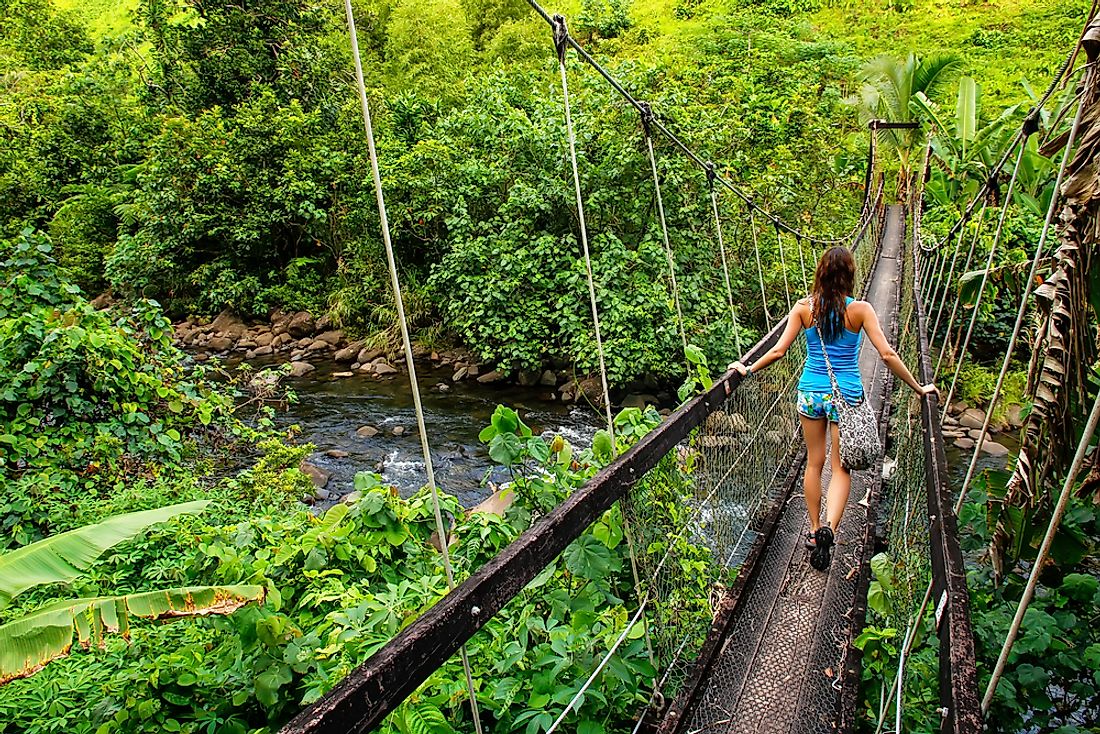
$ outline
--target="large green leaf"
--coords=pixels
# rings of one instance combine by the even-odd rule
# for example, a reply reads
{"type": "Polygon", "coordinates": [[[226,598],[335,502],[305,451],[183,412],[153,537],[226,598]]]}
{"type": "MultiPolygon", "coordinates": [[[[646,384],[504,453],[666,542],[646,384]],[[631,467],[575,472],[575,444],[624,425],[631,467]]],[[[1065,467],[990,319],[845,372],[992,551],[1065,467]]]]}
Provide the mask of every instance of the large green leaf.
{"type": "Polygon", "coordinates": [[[95,524],[53,536],[0,556],[0,608],[7,606],[15,596],[33,587],[45,584],[70,581],[85,571],[108,549],[139,534],[149,526],[182,514],[200,512],[210,503],[207,499],[116,516],[95,524]]]}
{"type": "Polygon", "coordinates": [[[85,649],[94,644],[102,647],[106,635],[116,633],[129,637],[129,616],[151,619],[162,619],[232,613],[249,602],[262,601],[265,595],[264,587],[256,585],[236,585],[221,587],[188,587],[138,593],[124,596],[87,598],[58,601],[0,627],[0,685],[35,673],[52,660],[68,654],[75,640],[85,649]]]}
{"type": "Polygon", "coordinates": [[[959,86],[956,109],[956,135],[962,143],[962,157],[966,159],[970,141],[974,139],[977,128],[977,102],[979,91],[975,80],[971,77],[962,77],[959,81],[959,86]]]}

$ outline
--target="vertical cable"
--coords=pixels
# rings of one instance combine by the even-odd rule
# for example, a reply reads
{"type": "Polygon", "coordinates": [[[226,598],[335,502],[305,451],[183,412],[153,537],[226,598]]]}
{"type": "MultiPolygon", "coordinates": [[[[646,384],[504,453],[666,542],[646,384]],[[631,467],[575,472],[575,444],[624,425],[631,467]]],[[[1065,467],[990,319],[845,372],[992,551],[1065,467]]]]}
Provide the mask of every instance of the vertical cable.
{"type": "Polygon", "coordinates": [[[765,325],[770,328],[772,319],[769,309],[763,275],[762,262],[760,252],[754,211],[752,207],[748,207],[749,219],[749,228],[752,236],[753,246],[758,273],[761,301],[765,318],[765,325]]]}
{"type": "Polygon", "coordinates": [[[736,307],[733,295],[726,252],[724,245],[723,234],[720,220],[716,190],[714,186],[715,172],[715,167],[713,163],[708,162],[706,172],[710,197],[715,225],[715,229],[720,251],[726,290],[733,324],[736,350],[739,358],[743,355],[736,307]]]}
{"type": "MultiPolygon", "coordinates": [[[[421,445],[431,497],[437,533],[440,540],[440,549],[449,590],[455,589],[453,569],[449,554],[448,534],[443,522],[435,476],[417,378],[411,342],[391,238],[363,73],[351,0],[344,0],[357,83],[369,153],[373,180],[387,261],[402,337],[421,445]]],[[[481,734],[482,729],[471,668],[465,646],[461,646],[460,655],[464,670],[472,717],[477,734],[481,734]]]]}
{"type": "Polygon", "coordinates": [[[781,233],[779,226],[777,222],[773,222],[778,243],[783,281],[788,313],[792,310],[792,305],[790,289],[788,281],[787,266],[781,233]]]}

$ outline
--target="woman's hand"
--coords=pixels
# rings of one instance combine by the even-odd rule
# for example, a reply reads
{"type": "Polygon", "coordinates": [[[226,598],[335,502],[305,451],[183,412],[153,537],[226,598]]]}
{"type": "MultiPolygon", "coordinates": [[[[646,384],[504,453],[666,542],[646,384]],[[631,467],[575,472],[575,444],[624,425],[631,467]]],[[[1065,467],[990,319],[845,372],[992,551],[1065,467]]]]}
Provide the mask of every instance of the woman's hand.
{"type": "Polygon", "coordinates": [[[918,393],[923,396],[934,396],[938,399],[942,399],[939,389],[932,382],[921,387],[918,393]]]}
{"type": "Polygon", "coordinates": [[[733,370],[737,371],[740,375],[745,376],[749,375],[751,371],[746,365],[739,361],[735,361],[726,368],[729,370],[733,370]]]}

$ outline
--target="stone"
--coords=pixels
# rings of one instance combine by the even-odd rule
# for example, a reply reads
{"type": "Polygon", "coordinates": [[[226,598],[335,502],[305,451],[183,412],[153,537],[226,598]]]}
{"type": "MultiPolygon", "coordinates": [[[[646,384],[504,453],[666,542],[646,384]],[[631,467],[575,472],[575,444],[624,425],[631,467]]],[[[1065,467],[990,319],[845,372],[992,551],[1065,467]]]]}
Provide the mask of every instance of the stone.
{"type": "Polygon", "coordinates": [[[358,371],[364,374],[369,374],[373,373],[374,368],[374,364],[366,363],[368,364],[363,364],[358,367],[358,371]]]}
{"type": "Polygon", "coordinates": [[[950,405],[950,412],[957,414],[961,413],[968,409],[968,404],[963,401],[958,401],[950,405]]]}
{"type": "Polygon", "coordinates": [[[545,370],[540,377],[539,384],[543,386],[552,387],[557,384],[557,380],[553,371],[549,370],[545,370]]]}
{"type": "Polygon", "coordinates": [[[1001,444],[994,441],[987,440],[982,443],[982,452],[994,457],[1003,457],[1009,454],[1009,449],[1001,444]]]}
{"type": "Polygon", "coordinates": [[[223,352],[228,350],[233,347],[234,342],[230,339],[226,337],[216,336],[208,341],[206,346],[212,351],[217,352],[223,352]]]}
{"type": "Polygon", "coordinates": [[[328,350],[331,346],[329,343],[320,339],[314,339],[306,348],[306,350],[311,352],[328,350]]]}
{"type": "Polygon", "coordinates": [[[327,457],[339,459],[347,458],[351,455],[346,451],[333,449],[325,452],[327,457]]]}
{"type": "Polygon", "coordinates": [[[541,377],[540,373],[536,371],[530,371],[522,370],[518,376],[518,383],[522,386],[529,387],[537,385],[541,377]]]}
{"type": "Polygon", "coordinates": [[[355,360],[363,364],[372,362],[380,357],[384,354],[384,350],[377,348],[367,348],[365,347],[358,352],[358,354],[355,360]]]}
{"type": "Polygon", "coordinates": [[[314,333],[316,326],[313,318],[308,312],[300,311],[291,316],[286,325],[286,330],[292,337],[300,339],[314,333]]]}
{"type": "Polygon", "coordinates": [[[406,431],[405,427],[401,426],[397,426],[392,429],[392,435],[399,436],[403,435],[406,431]]]}
{"type": "Polygon", "coordinates": [[[378,428],[369,425],[365,425],[356,430],[356,435],[362,438],[371,438],[377,436],[380,432],[378,428]]]}
{"type": "Polygon", "coordinates": [[[325,488],[331,479],[331,473],[324,470],[309,462],[302,462],[299,468],[302,472],[308,476],[317,488],[325,488]]]}
{"type": "Polygon", "coordinates": [[[496,490],[490,496],[468,511],[468,515],[479,514],[491,514],[503,517],[505,513],[515,500],[515,492],[509,488],[501,488],[496,490]]]}
{"type": "Polygon", "coordinates": [[[966,428],[975,428],[980,429],[984,424],[986,417],[985,412],[974,408],[965,409],[959,419],[959,423],[966,428]]]}
{"type": "Polygon", "coordinates": [[[601,380],[596,377],[588,377],[581,380],[577,383],[577,401],[583,397],[593,404],[602,407],[604,402],[603,397],[603,393],[601,380]]]}
{"type": "Polygon", "coordinates": [[[317,339],[326,343],[332,346],[334,346],[342,342],[344,338],[344,333],[340,330],[332,330],[321,333],[317,338],[317,339]]]}
{"type": "Polygon", "coordinates": [[[309,337],[304,337],[296,341],[297,348],[301,349],[305,349],[309,347],[313,343],[313,339],[309,337]]]}
{"type": "Polygon", "coordinates": [[[478,377],[480,373],[480,369],[479,365],[475,364],[469,364],[467,368],[467,372],[469,377],[478,377]]]}
{"type": "Polygon", "coordinates": [[[656,404],[657,400],[654,396],[647,394],[629,394],[621,401],[621,407],[626,408],[639,408],[644,409],[646,405],[656,404]]]}
{"type": "Polygon", "coordinates": [[[440,357],[438,353],[439,352],[432,351],[430,355],[430,360],[434,362],[436,362],[440,361],[440,357]]]}
{"type": "Polygon", "coordinates": [[[376,362],[372,365],[374,374],[381,376],[392,375],[396,374],[400,371],[384,361],[376,362]]]}
{"type": "Polygon", "coordinates": [[[441,382],[436,385],[436,390],[442,393],[450,392],[450,386],[446,383],[441,382]]]}
{"type": "MultiPolygon", "coordinates": [[[[505,379],[505,375],[499,371],[493,370],[477,378],[478,383],[483,384],[491,384],[499,382],[505,379]]],[[[475,369],[472,365],[470,369],[475,369]]]]}
{"type": "Polygon", "coordinates": [[[104,292],[90,301],[90,305],[97,310],[104,310],[113,304],[113,299],[109,292],[104,292]]]}
{"type": "Polygon", "coordinates": [[[241,339],[241,340],[237,342],[236,347],[239,350],[250,350],[256,347],[257,345],[255,341],[250,339],[241,339]]]}
{"type": "Polygon", "coordinates": [[[210,326],[214,331],[223,332],[232,327],[234,328],[238,326],[242,327],[242,334],[245,329],[244,325],[240,318],[233,314],[229,309],[225,309],[211,322],[210,326]]]}
{"type": "Polygon", "coordinates": [[[200,352],[193,355],[193,360],[197,362],[202,362],[206,361],[210,359],[210,355],[204,352],[200,352]]]}
{"type": "Polygon", "coordinates": [[[325,501],[330,499],[332,493],[328,490],[323,488],[319,488],[314,491],[314,496],[317,501],[325,501]]]}
{"type": "Polygon", "coordinates": [[[348,504],[354,504],[358,502],[362,499],[363,493],[359,491],[353,491],[341,497],[341,502],[348,504]]]}
{"type": "Polygon", "coordinates": [[[964,450],[968,450],[972,449],[975,445],[975,440],[965,437],[959,437],[953,442],[956,447],[964,450]]]}
{"type": "Polygon", "coordinates": [[[252,350],[247,350],[244,355],[244,359],[247,360],[251,360],[255,358],[256,356],[254,351],[252,350]]]}
{"type": "Polygon", "coordinates": [[[267,356],[273,354],[274,350],[270,345],[264,345],[262,346],[258,346],[254,351],[253,349],[254,356],[267,356]]]}
{"type": "Polygon", "coordinates": [[[966,433],[968,437],[975,441],[979,441],[982,437],[980,428],[969,428],[966,433]]]}
{"type": "Polygon", "coordinates": [[[316,369],[312,364],[302,361],[295,361],[291,363],[291,369],[290,374],[295,377],[302,377],[316,369]]]}
{"type": "Polygon", "coordinates": [[[1013,428],[1018,428],[1022,426],[1024,421],[1023,414],[1023,406],[1016,404],[1012,404],[1007,407],[1006,412],[1006,420],[1009,426],[1013,428]]]}
{"type": "Polygon", "coordinates": [[[255,340],[257,346],[262,347],[271,345],[275,338],[275,335],[269,331],[263,331],[256,335],[255,340]]]}
{"type": "Polygon", "coordinates": [[[467,367],[461,367],[457,370],[456,370],[452,376],[452,382],[458,382],[464,380],[468,375],[468,371],[467,367]]]}
{"type": "Polygon", "coordinates": [[[334,372],[331,376],[334,378],[340,379],[352,377],[354,373],[350,371],[343,371],[339,372],[334,372]]]}
{"type": "Polygon", "coordinates": [[[943,419],[943,424],[946,426],[958,426],[958,421],[954,417],[950,415],[946,415],[943,419]]]}
{"type": "Polygon", "coordinates": [[[315,504],[316,500],[313,494],[304,495],[301,499],[302,503],[311,506],[315,504]]]}
{"type": "Polygon", "coordinates": [[[335,361],[343,363],[348,363],[357,362],[357,356],[360,350],[360,345],[353,344],[337,351],[334,356],[335,361]]]}

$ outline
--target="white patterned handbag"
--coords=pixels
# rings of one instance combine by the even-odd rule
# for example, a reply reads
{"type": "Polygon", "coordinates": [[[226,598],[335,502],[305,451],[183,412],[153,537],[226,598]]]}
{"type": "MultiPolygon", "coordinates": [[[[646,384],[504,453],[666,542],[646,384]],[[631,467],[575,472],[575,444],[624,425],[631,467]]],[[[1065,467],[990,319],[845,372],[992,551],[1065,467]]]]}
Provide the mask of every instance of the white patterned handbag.
{"type": "Polygon", "coordinates": [[[843,396],[833,370],[825,347],[824,340],[820,340],[821,346],[833,391],[833,402],[837,411],[840,440],[840,457],[842,466],[849,471],[863,470],[876,465],[883,455],[883,449],[879,434],[876,418],[866,397],[854,405],[849,404],[843,396]]]}

